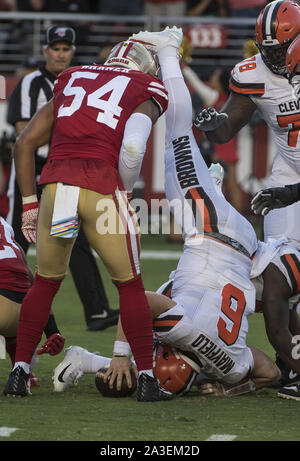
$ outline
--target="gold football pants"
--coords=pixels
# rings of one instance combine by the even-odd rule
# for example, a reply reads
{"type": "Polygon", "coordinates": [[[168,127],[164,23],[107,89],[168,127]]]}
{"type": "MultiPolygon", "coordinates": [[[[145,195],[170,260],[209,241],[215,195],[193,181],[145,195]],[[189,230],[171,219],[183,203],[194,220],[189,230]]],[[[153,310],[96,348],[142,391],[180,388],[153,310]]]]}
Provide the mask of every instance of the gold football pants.
{"type": "Polygon", "coordinates": [[[18,323],[21,305],[1,295],[0,296],[0,335],[8,337],[13,337],[17,335],[18,323]]]}
{"type": "MultiPolygon", "coordinates": [[[[90,246],[94,249],[105,265],[113,281],[122,283],[137,277],[140,273],[140,260],[139,229],[135,212],[130,206],[125,193],[116,189],[112,195],[105,195],[85,189],[80,188],[78,204],[78,214],[79,222],[82,227],[90,246]]],[[[60,279],[65,276],[69,263],[71,252],[76,238],[50,237],[50,233],[56,188],[56,183],[45,185],[42,195],[39,209],[37,233],[37,273],[44,278],[55,279],[60,279]]]]}

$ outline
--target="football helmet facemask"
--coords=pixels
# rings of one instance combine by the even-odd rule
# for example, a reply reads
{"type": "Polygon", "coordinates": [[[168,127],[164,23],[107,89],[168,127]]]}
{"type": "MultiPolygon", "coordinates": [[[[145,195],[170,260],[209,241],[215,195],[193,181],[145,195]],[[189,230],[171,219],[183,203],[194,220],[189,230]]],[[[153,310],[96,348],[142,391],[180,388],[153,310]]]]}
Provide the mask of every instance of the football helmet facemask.
{"type": "Polygon", "coordinates": [[[266,65],[273,73],[281,75],[286,75],[287,71],[285,63],[287,49],[294,39],[300,32],[300,6],[294,2],[287,0],[276,0],[266,5],[257,18],[255,31],[256,39],[256,44],[261,54],[263,60],[266,65]]]}
{"type": "Polygon", "coordinates": [[[104,64],[107,65],[111,65],[121,67],[125,67],[130,69],[152,74],[152,75],[156,76],[158,72],[159,67],[158,62],[154,54],[143,45],[137,42],[133,42],[129,40],[121,42],[114,46],[108,58],[104,64]]]}
{"type": "Polygon", "coordinates": [[[189,391],[195,380],[197,375],[200,371],[200,366],[194,359],[187,356],[185,352],[180,351],[174,347],[159,342],[155,347],[154,354],[154,367],[153,371],[155,376],[159,381],[162,388],[176,395],[183,395],[189,391]]]}

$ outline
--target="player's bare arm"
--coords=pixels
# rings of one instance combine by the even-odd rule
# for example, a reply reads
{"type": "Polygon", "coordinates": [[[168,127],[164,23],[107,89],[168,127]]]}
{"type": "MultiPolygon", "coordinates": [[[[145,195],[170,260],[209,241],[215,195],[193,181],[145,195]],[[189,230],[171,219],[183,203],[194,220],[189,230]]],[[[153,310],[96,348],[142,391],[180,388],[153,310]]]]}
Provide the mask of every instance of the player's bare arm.
{"type": "Polygon", "coordinates": [[[199,383],[198,388],[201,395],[210,395],[226,397],[231,397],[240,395],[251,392],[270,385],[277,381],[280,377],[280,371],[276,364],[262,351],[253,347],[250,347],[253,356],[254,364],[250,373],[238,383],[232,384],[220,383],[222,382],[207,380],[203,380],[199,383]]]}
{"type": "Polygon", "coordinates": [[[141,113],[147,115],[151,120],[153,125],[155,124],[160,115],[158,106],[150,99],[148,99],[141,104],[135,109],[133,113],[141,113]]]}
{"type": "Polygon", "coordinates": [[[109,381],[109,386],[112,390],[115,380],[116,380],[118,390],[121,390],[123,377],[125,375],[129,389],[132,387],[132,383],[130,369],[132,367],[134,371],[137,378],[138,378],[138,373],[137,369],[130,359],[131,350],[122,327],[120,315],[119,317],[116,339],[114,346],[113,356],[109,367],[106,372],[104,376],[104,382],[109,381]]]}
{"type": "Polygon", "coordinates": [[[290,328],[290,314],[288,300],[292,295],[291,290],[284,276],[275,265],[270,264],[263,274],[264,284],[264,288],[262,300],[263,304],[263,313],[266,327],[266,331],[270,342],[285,363],[293,369],[298,374],[300,374],[300,360],[293,359],[292,354],[293,343],[292,342],[293,335],[300,334],[299,322],[293,325],[293,332],[290,328]]]}
{"type": "Polygon", "coordinates": [[[16,133],[18,137],[23,131],[26,127],[28,125],[29,121],[18,121],[15,126],[16,128],[16,133]]]}
{"type": "Polygon", "coordinates": [[[35,180],[35,168],[34,153],[37,148],[48,143],[50,139],[54,118],[52,99],[42,108],[38,111],[19,136],[15,145],[13,153],[16,169],[16,175],[22,196],[25,197],[35,194],[36,189],[35,180]]]}
{"type": "MultiPolygon", "coordinates": [[[[113,357],[109,367],[104,377],[105,383],[109,377],[109,385],[112,389],[115,380],[117,380],[117,389],[120,390],[121,388],[123,375],[125,375],[127,380],[128,386],[131,387],[130,367],[133,367],[136,375],[138,378],[138,373],[136,368],[130,360],[130,348],[123,330],[120,317],[119,318],[116,340],[115,343],[113,357]]],[[[176,303],[166,296],[154,292],[146,291],[146,295],[150,306],[153,318],[155,318],[162,313],[174,306],[176,303]]]]}
{"type": "MultiPolygon", "coordinates": [[[[221,123],[215,128],[216,125],[212,123],[214,121],[206,121],[205,116],[206,112],[202,111],[197,117],[195,123],[196,127],[206,132],[208,139],[213,142],[219,144],[225,143],[232,139],[242,127],[246,125],[250,120],[252,115],[256,109],[256,106],[248,96],[232,93],[231,93],[230,97],[221,110],[221,114],[225,113],[228,117],[223,117],[220,121],[221,123]],[[198,123],[201,113],[203,122],[198,123]],[[212,127],[212,131],[210,128],[210,123],[212,127]]],[[[209,112],[209,109],[205,110],[209,112]]]]}

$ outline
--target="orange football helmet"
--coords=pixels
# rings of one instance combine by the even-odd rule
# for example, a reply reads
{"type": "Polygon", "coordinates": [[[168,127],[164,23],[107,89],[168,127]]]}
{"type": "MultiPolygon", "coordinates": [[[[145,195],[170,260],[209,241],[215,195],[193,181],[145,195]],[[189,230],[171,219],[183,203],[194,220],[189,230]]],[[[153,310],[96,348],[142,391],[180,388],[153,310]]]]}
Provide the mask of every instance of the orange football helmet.
{"type": "Polygon", "coordinates": [[[286,66],[289,73],[290,74],[300,74],[300,34],[291,44],[288,49],[286,55],[286,66]]]}
{"type": "Polygon", "coordinates": [[[154,354],[154,367],[153,371],[155,376],[159,381],[162,388],[176,395],[182,395],[188,392],[194,382],[197,375],[200,371],[200,366],[191,358],[187,356],[185,352],[180,351],[174,347],[159,342],[155,347],[154,354]]]}
{"type": "Polygon", "coordinates": [[[285,64],[286,53],[289,46],[293,40],[300,32],[300,6],[294,2],[287,0],[276,0],[266,5],[257,18],[255,31],[256,37],[256,44],[262,56],[264,62],[273,73],[281,75],[285,75],[287,71],[285,64]]]}
{"type": "Polygon", "coordinates": [[[114,46],[109,55],[108,58],[104,64],[106,65],[110,65],[129,68],[129,69],[141,71],[147,73],[149,73],[153,75],[157,75],[159,66],[157,61],[153,53],[140,43],[128,40],[121,42],[114,46]]]}
{"type": "Polygon", "coordinates": [[[286,55],[286,67],[288,72],[288,76],[289,82],[292,85],[293,93],[296,99],[300,99],[300,34],[291,44],[288,49],[286,55]]]}

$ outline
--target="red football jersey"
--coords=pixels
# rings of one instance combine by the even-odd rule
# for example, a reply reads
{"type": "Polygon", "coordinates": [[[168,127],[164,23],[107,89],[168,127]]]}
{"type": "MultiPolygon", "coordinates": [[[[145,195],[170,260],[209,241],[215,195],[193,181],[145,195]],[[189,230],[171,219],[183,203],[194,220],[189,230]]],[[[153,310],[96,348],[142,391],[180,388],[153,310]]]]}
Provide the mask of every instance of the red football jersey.
{"type": "Polygon", "coordinates": [[[22,292],[26,292],[30,286],[30,280],[28,270],[24,261],[20,250],[14,240],[14,235],[13,230],[1,216],[0,218],[0,288],[13,291],[22,292]]]}
{"type": "Polygon", "coordinates": [[[49,160],[62,158],[67,159],[73,158],[96,159],[104,160],[114,167],[118,168],[118,159],[126,122],[138,105],[151,98],[157,105],[161,114],[167,109],[168,101],[167,92],[161,80],[149,74],[132,70],[101,65],[72,67],[61,73],[54,88],[54,99],[55,121],[49,155],[49,160]]]}

